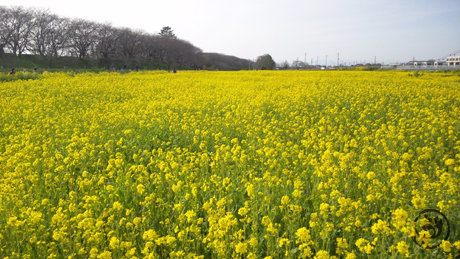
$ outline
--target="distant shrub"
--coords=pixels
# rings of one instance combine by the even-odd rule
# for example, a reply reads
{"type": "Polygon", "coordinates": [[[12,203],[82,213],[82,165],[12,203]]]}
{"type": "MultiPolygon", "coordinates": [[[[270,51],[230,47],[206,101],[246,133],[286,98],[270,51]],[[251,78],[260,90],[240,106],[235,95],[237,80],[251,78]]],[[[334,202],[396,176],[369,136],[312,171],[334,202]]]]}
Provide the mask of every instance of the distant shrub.
{"type": "Polygon", "coordinates": [[[364,71],[376,71],[380,69],[379,67],[367,67],[362,70],[364,71]]]}
{"type": "Polygon", "coordinates": [[[0,82],[10,81],[21,80],[27,80],[31,79],[33,80],[38,79],[40,78],[40,74],[36,73],[28,73],[18,72],[12,75],[8,74],[0,73],[0,82]]]}

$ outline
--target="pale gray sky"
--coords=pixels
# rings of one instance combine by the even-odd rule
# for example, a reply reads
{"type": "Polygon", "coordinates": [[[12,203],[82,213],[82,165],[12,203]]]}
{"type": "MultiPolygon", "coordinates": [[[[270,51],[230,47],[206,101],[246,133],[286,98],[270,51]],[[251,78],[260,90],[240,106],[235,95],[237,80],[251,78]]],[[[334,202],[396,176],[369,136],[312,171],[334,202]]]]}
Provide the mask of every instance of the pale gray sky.
{"type": "Polygon", "coordinates": [[[74,1],[50,0],[30,0],[12,1],[0,0],[0,5],[17,5],[47,8],[53,13],[69,18],[82,18],[99,22],[109,22],[118,27],[128,27],[154,33],[159,32],[163,26],[170,26],[178,37],[189,41],[206,52],[216,52],[254,60],[257,56],[267,53],[271,55],[276,62],[299,60],[304,61],[307,52],[307,63],[316,63],[319,56],[319,64],[324,64],[327,55],[329,64],[337,62],[337,53],[340,53],[340,62],[373,62],[375,56],[378,62],[404,62],[414,59],[421,60],[441,58],[460,49],[460,0],[386,0],[303,0],[238,0],[226,1],[212,0],[115,1],[82,0],[74,1]]]}

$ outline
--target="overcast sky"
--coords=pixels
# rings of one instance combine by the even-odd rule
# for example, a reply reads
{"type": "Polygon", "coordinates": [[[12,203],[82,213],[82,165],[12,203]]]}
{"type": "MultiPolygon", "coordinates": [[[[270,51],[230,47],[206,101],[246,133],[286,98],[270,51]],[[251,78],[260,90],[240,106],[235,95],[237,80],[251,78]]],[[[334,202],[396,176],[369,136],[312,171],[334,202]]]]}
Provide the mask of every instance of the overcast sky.
{"type": "Polygon", "coordinates": [[[17,5],[46,8],[63,17],[82,18],[99,22],[108,22],[117,27],[129,27],[133,29],[141,29],[150,33],[157,33],[165,26],[170,26],[179,38],[187,40],[205,52],[216,52],[248,59],[255,59],[259,56],[268,53],[278,62],[298,60],[304,61],[306,52],[308,62],[324,64],[327,54],[328,64],[337,63],[337,52],[341,62],[368,62],[373,63],[375,56],[378,63],[405,62],[414,59],[419,60],[438,59],[460,50],[460,0],[396,0],[392,1],[374,0],[236,0],[229,1],[209,0],[116,1],[81,0],[73,1],[51,0],[32,0],[10,1],[0,0],[0,5],[17,5]]]}

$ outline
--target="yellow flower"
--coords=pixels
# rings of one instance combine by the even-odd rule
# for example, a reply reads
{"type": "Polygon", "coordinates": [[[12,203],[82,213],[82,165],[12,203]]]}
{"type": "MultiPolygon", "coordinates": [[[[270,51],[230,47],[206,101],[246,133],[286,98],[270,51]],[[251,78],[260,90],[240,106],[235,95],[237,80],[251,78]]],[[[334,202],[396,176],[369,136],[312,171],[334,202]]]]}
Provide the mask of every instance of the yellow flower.
{"type": "Polygon", "coordinates": [[[262,219],[262,223],[265,227],[266,226],[271,223],[271,221],[269,217],[268,216],[264,216],[262,219]]]}
{"type": "Polygon", "coordinates": [[[455,164],[455,159],[446,159],[445,161],[445,165],[447,165],[447,166],[455,164]]]}
{"type": "Polygon", "coordinates": [[[297,198],[301,197],[302,191],[301,191],[297,189],[295,189],[292,194],[293,196],[297,198]]]}
{"type": "Polygon", "coordinates": [[[196,217],[196,213],[192,210],[188,210],[185,214],[186,218],[187,216],[187,221],[190,222],[192,222],[195,217],[196,217]]]}
{"type": "Polygon", "coordinates": [[[98,249],[96,248],[92,248],[90,251],[90,258],[97,258],[98,253],[98,249]]]}
{"type": "Polygon", "coordinates": [[[243,207],[238,210],[238,214],[243,217],[248,213],[248,209],[247,209],[244,207],[243,207]]]}
{"type": "MultiPolygon", "coordinates": [[[[242,257],[253,259],[257,257],[336,258],[377,257],[388,249],[393,257],[404,258],[415,245],[406,240],[416,235],[411,216],[434,204],[447,215],[454,215],[459,201],[460,117],[459,92],[450,82],[460,81],[460,76],[451,71],[444,74],[425,72],[422,80],[398,71],[364,73],[359,71],[338,71],[334,73],[291,71],[254,71],[222,72],[184,71],[174,75],[163,71],[146,71],[135,73],[49,73],[34,80],[20,80],[0,83],[0,166],[0,239],[2,254],[11,258],[33,258],[32,245],[47,258],[156,258],[163,257],[204,259],[208,254],[215,258],[242,257]],[[332,251],[329,246],[332,231],[343,230],[335,238],[336,246],[332,251]]],[[[432,245],[429,232],[423,232],[429,222],[419,218],[419,244],[432,245]]],[[[439,249],[446,257],[460,249],[460,241],[442,242],[439,249]]]]}
{"type": "Polygon", "coordinates": [[[426,206],[426,202],[427,202],[424,196],[422,199],[418,194],[412,199],[412,203],[413,203],[415,208],[418,209],[424,209],[426,206]]]}
{"type": "Polygon", "coordinates": [[[125,253],[125,256],[128,258],[132,258],[136,253],[136,249],[135,247],[130,249],[125,253]]]}
{"type": "Polygon", "coordinates": [[[283,196],[281,199],[281,203],[282,205],[286,205],[289,204],[290,200],[291,199],[287,196],[283,196]]]}
{"type": "Polygon", "coordinates": [[[373,249],[375,248],[369,243],[364,247],[364,251],[365,250],[367,254],[371,254],[373,249]]]}
{"type": "Polygon", "coordinates": [[[350,253],[348,253],[345,259],[355,259],[358,257],[352,252],[350,253]]]}
{"type": "Polygon", "coordinates": [[[119,202],[117,201],[113,203],[113,209],[116,210],[121,211],[123,209],[123,205],[119,202]]]}
{"type": "Polygon", "coordinates": [[[348,248],[348,244],[345,238],[337,238],[337,246],[341,248],[345,248],[344,249],[348,248]]]}
{"type": "Polygon", "coordinates": [[[400,208],[396,210],[395,211],[393,214],[394,218],[393,219],[393,225],[394,225],[398,228],[400,228],[406,225],[406,221],[408,217],[408,213],[403,209],[400,208]]]}
{"type": "Polygon", "coordinates": [[[110,251],[106,251],[102,252],[99,256],[98,254],[97,258],[100,259],[98,258],[103,259],[112,259],[112,255],[110,251]]]}
{"type": "Polygon", "coordinates": [[[133,219],[133,222],[136,226],[137,229],[141,224],[141,218],[139,217],[137,217],[133,219]]]}
{"type": "Polygon", "coordinates": [[[253,237],[247,242],[253,247],[254,247],[258,245],[258,239],[254,237],[253,237]]]}
{"type": "Polygon", "coordinates": [[[370,194],[366,196],[366,200],[371,202],[375,200],[375,196],[372,194],[370,194]]]}
{"type": "Polygon", "coordinates": [[[320,215],[324,215],[328,212],[330,205],[326,203],[322,203],[321,205],[320,203],[320,215]]]}
{"type": "Polygon", "coordinates": [[[422,244],[422,247],[426,247],[428,242],[431,240],[431,235],[429,231],[423,230],[419,232],[419,238],[422,244]]]}
{"type": "Polygon", "coordinates": [[[324,250],[319,250],[321,251],[318,251],[314,257],[314,259],[329,259],[330,257],[329,253],[328,252],[324,250]]]}
{"type": "Polygon", "coordinates": [[[408,244],[404,241],[402,241],[398,243],[396,249],[397,247],[398,252],[405,255],[408,255],[409,251],[408,248],[409,250],[409,245],[406,245],[408,244]]]}
{"type": "Polygon", "coordinates": [[[248,253],[247,252],[247,244],[239,242],[236,246],[235,249],[236,252],[240,254],[248,253]]]}
{"type": "Polygon", "coordinates": [[[277,234],[278,233],[278,229],[274,227],[275,226],[271,223],[270,223],[267,228],[267,231],[273,234],[277,234]]]}
{"type": "Polygon", "coordinates": [[[368,241],[362,238],[359,238],[355,243],[355,244],[361,252],[367,252],[365,253],[370,254],[374,248],[368,241]]]}
{"type": "Polygon", "coordinates": [[[373,224],[372,229],[371,227],[372,231],[373,234],[386,233],[390,231],[389,226],[388,228],[388,223],[383,221],[379,219],[377,223],[373,224]]]}
{"type": "Polygon", "coordinates": [[[137,185],[136,189],[137,187],[137,190],[138,194],[141,195],[145,192],[145,186],[142,184],[138,184],[140,185],[137,185]]]}
{"type": "Polygon", "coordinates": [[[146,231],[145,231],[143,235],[143,238],[144,240],[153,241],[156,239],[157,239],[158,236],[155,230],[151,229],[146,231]]]}
{"type": "Polygon", "coordinates": [[[454,244],[454,245],[456,248],[456,249],[460,250],[460,241],[456,241],[454,244]]]}
{"type": "Polygon", "coordinates": [[[448,253],[451,252],[452,247],[453,247],[451,243],[449,241],[443,240],[441,244],[440,245],[441,249],[442,247],[444,251],[448,253]]]}
{"type": "Polygon", "coordinates": [[[120,240],[116,237],[111,237],[109,244],[109,246],[111,249],[115,249],[119,248],[120,242],[120,240]]]}
{"type": "Polygon", "coordinates": [[[298,236],[298,241],[297,239],[296,243],[305,242],[309,242],[311,239],[310,231],[306,228],[305,227],[298,229],[296,232],[296,236],[298,236]]]}
{"type": "Polygon", "coordinates": [[[280,238],[279,241],[279,247],[283,247],[286,243],[286,245],[289,244],[289,239],[285,238],[280,238]]]}
{"type": "Polygon", "coordinates": [[[367,173],[367,178],[370,180],[374,179],[376,176],[375,172],[371,171],[367,173]]]}
{"type": "Polygon", "coordinates": [[[167,234],[165,243],[168,245],[170,245],[176,241],[176,238],[172,236],[168,235],[167,234]]]}

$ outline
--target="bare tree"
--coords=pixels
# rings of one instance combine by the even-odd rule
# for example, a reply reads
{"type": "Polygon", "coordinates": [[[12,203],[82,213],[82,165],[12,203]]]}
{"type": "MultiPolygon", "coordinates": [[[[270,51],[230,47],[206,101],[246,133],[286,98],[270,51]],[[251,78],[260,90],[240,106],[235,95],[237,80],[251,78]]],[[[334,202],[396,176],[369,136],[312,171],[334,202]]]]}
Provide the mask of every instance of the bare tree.
{"type": "Polygon", "coordinates": [[[161,37],[158,35],[148,34],[144,34],[141,39],[140,48],[140,55],[145,58],[151,61],[157,60],[158,61],[160,57],[159,52],[160,54],[160,43],[161,37]]]}
{"type": "Polygon", "coordinates": [[[13,27],[11,23],[11,13],[9,9],[3,6],[0,6],[0,56],[1,56],[5,53],[4,51],[5,47],[9,44],[13,31],[13,27]]]}
{"type": "Polygon", "coordinates": [[[99,27],[98,34],[98,38],[97,42],[96,47],[97,56],[106,59],[110,58],[115,56],[119,42],[119,37],[117,31],[119,31],[110,24],[101,24],[99,27]]]}
{"type": "MultiPolygon", "coordinates": [[[[142,31],[128,28],[116,28],[109,24],[101,24],[86,20],[62,18],[43,9],[26,9],[22,7],[10,7],[0,6],[0,56],[7,51],[19,56],[27,51],[48,58],[51,66],[53,58],[65,55],[78,57],[81,59],[92,56],[105,59],[100,64],[110,65],[110,58],[122,58],[128,60],[136,59],[136,61],[148,60],[152,62],[157,61],[159,66],[163,64],[187,67],[208,66],[209,62],[214,62],[220,69],[240,69],[247,66],[247,61],[234,57],[217,54],[206,55],[198,48],[189,42],[178,38],[169,26],[163,27],[159,34],[149,34],[142,31]]],[[[265,62],[261,69],[268,68],[270,64],[265,62]]]]}
{"type": "Polygon", "coordinates": [[[189,42],[184,40],[176,39],[172,39],[169,43],[170,62],[173,62],[183,66],[193,66],[193,62],[194,58],[195,55],[202,52],[202,50],[196,47],[189,42]]]}
{"type": "Polygon", "coordinates": [[[89,56],[94,46],[97,41],[97,33],[99,28],[98,24],[93,22],[81,19],[75,19],[71,21],[69,29],[70,46],[72,54],[76,55],[81,59],[89,56]]]}
{"type": "Polygon", "coordinates": [[[141,31],[134,31],[129,28],[123,28],[118,30],[119,44],[118,43],[119,49],[119,54],[123,57],[129,59],[134,58],[140,49],[140,46],[142,41],[142,37],[144,33],[141,31]]]}
{"type": "Polygon", "coordinates": [[[43,56],[50,52],[49,50],[50,46],[50,35],[53,29],[53,21],[57,20],[58,16],[50,13],[49,10],[36,9],[34,12],[35,19],[34,20],[33,28],[31,32],[31,44],[29,50],[33,53],[38,55],[43,56]]]}
{"type": "Polygon", "coordinates": [[[51,29],[49,33],[49,37],[48,41],[49,45],[49,51],[48,55],[55,57],[64,56],[69,50],[71,42],[70,41],[70,27],[71,23],[69,19],[65,18],[57,18],[52,21],[51,25],[51,29]]]}
{"type": "Polygon", "coordinates": [[[285,61],[281,63],[277,63],[276,66],[277,68],[282,70],[286,70],[290,68],[290,66],[287,60],[285,60],[285,61]]]}
{"type": "Polygon", "coordinates": [[[34,26],[34,15],[31,9],[25,9],[22,7],[13,7],[9,10],[11,15],[9,20],[12,27],[11,39],[8,43],[12,52],[16,55],[20,56],[26,51],[29,46],[31,39],[31,33],[34,26]]]}
{"type": "Polygon", "coordinates": [[[159,46],[159,50],[158,57],[160,62],[168,64],[168,68],[169,70],[172,60],[173,62],[172,47],[175,39],[167,37],[161,37],[160,39],[159,46]]]}
{"type": "Polygon", "coordinates": [[[194,56],[193,62],[195,66],[200,68],[214,70],[214,69],[223,70],[237,70],[248,69],[249,66],[253,67],[255,62],[246,59],[242,59],[237,57],[216,53],[199,53],[194,56]]]}
{"type": "Polygon", "coordinates": [[[296,69],[306,69],[307,65],[307,64],[301,61],[297,60],[296,60],[292,62],[291,68],[296,69]]]}

